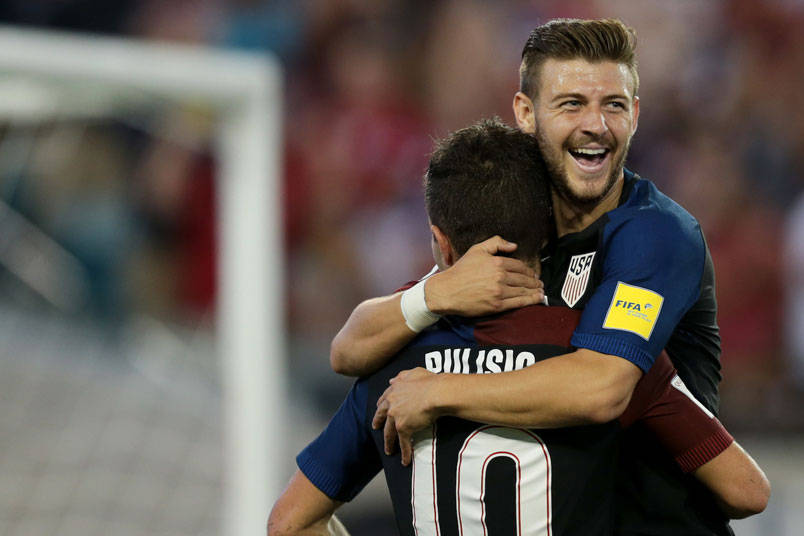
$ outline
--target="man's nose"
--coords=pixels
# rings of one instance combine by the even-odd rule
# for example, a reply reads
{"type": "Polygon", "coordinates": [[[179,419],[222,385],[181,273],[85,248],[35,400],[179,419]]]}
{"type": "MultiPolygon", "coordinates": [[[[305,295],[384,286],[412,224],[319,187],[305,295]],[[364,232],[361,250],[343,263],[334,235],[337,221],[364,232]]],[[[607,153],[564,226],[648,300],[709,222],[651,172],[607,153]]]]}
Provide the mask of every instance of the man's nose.
{"type": "Polygon", "coordinates": [[[588,106],[584,111],[581,124],[581,129],[585,132],[597,136],[601,136],[609,130],[605,115],[600,107],[594,106],[588,106]]]}

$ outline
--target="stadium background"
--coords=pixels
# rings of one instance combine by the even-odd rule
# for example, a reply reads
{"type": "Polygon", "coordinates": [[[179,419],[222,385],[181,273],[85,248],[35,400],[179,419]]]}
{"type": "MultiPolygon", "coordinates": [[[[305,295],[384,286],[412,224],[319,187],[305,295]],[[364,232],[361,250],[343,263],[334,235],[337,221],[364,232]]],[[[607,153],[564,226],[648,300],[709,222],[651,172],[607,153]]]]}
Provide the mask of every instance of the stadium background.
{"type": "MultiPolygon", "coordinates": [[[[804,153],[804,117],[800,95],[804,78],[804,4],[796,0],[671,1],[387,1],[124,0],[110,4],[99,0],[5,0],[0,6],[0,21],[5,24],[270,52],[279,57],[285,70],[284,190],[285,252],[292,414],[291,451],[301,448],[329,418],[351,383],[328,371],[328,343],[355,304],[425,272],[432,265],[419,182],[433,138],[490,114],[511,122],[510,104],[522,45],[532,27],[552,17],[619,17],[638,29],[642,111],[628,166],[653,180],[701,221],[716,265],[723,348],[722,419],[768,471],[775,489],[767,512],[735,526],[738,534],[799,535],[804,529],[804,303],[804,185],[800,155],[804,153]]],[[[209,148],[211,118],[205,109],[185,103],[126,121],[66,121],[33,128],[0,125],[0,200],[5,210],[25,218],[79,262],[85,292],[64,302],[50,302],[14,272],[10,256],[0,254],[0,385],[0,534],[216,534],[220,526],[222,434],[220,376],[215,352],[215,158],[209,148]]],[[[343,511],[354,534],[377,534],[390,517],[383,484],[376,481],[363,497],[343,511]]],[[[56,264],[54,278],[74,277],[56,264]]]]}

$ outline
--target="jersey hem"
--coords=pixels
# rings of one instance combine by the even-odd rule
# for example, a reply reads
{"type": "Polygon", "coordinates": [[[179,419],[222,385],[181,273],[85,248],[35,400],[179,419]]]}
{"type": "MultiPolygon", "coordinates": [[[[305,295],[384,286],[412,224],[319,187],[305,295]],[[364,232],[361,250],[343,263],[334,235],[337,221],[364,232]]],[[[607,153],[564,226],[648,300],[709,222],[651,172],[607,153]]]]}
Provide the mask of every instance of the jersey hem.
{"type": "Polygon", "coordinates": [[[357,493],[345,493],[339,484],[339,480],[322,467],[316,460],[308,456],[304,456],[304,451],[296,457],[297,466],[312,484],[331,499],[343,502],[347,502],[354,498],[357,493]]]}

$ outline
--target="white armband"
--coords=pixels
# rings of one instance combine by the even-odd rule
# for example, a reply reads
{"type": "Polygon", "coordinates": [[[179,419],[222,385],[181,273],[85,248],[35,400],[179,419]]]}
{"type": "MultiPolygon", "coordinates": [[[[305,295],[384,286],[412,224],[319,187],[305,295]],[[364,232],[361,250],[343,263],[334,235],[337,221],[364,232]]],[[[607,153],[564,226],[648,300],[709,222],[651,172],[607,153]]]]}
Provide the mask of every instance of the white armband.
{"type": "Polygon", "coordinates": [[[428,308],[426,304],[424,289],[427,278],[426,278],[402,293],[401,302],[401,309],[407,325],[413,332],[418,333],[437,322],[441,316],[431,312],[428,308]]]}

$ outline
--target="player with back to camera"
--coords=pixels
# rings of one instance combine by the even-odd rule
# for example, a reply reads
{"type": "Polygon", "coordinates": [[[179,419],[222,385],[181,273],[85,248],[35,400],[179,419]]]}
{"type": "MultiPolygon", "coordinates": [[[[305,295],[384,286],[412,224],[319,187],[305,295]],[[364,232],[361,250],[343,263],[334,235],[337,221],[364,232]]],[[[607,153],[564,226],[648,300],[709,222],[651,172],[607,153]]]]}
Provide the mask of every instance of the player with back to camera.
{"type": "MultiPolygon", "coordinates": [[[[399,455],[383,456],[384,432],[370,428],[374,408],[389,379],[401,370],[423,365],[433,372],[491,373],[523,368],[569,350],[569,340],[581,314],[569,308],[537,305],[479,319],[448,317],[422,332],[382,370],[357,382],[324,432],[298,456],[299,470],[273,509],[269,523],[269,535],[327,534],[326,527],[340,502],[352,499],[380,469],[385,470],[400,534],[507,534],[602,535],[612,533],[615,461],[620,427],[637,420],[657,436],[679,465],[711,485],[727,504],[729,486],[743,486],[748,478],[763,479],[762,473],[719,424],[690,398],[671,385],[675,372],[664,354],[640,381],[622,419],[590,426],[546,430],[484,425],[450,417],[438,420],[435,426],[416,436],[416,459],[412,466],[402,466],[399,455]]],[[[425,198],[433,236],[433,253],[441,269],[451,266],[473,243],[502,232],[518,241],[517,256],[538,272],[540,251],[552,228],[549,188],[535,138],[497,122],[486,121],[456,132],[438,145],[425,178],[425,198]]]]}
{"type": "MultiPolygon", "coordinates": [[[[434,375],[422,370],[400,373],[381,401],[374,424],[385,427],[389,442],[398,433],[404,461],[410,461],[410,436],[444,414],[485,422],[530,427],[565,426],[612,420],[622,413],[640,376],[649,370],[662,349],[666,349],[690,393],[713,414],[717,413],[720,347],[711,257],[696,219],[646,181],[623,167],[640,116],[634,30],[615,20],[558,20],[536,27],[523,49],[519,91],[514,98],[514,112],[519,129],[536,137],[550,173],[556,233],[542,266],[543,290],[526,264],[496,255],[517,247],[497,236],[471,248],[454,266],[434,274],[405,292],[360,303],[332,343],[331,364],[337,372],[360,375],[376,370],[425,326],[444,314],[479,315],[539,302],[546,295],[549,303],[584,310],[571,342],[577,350],[522,370],[496,375],[434,375]]],[[[627,535],[732,534],[726,518],[704,491],[665,460],[652,443],[635,430],[625,445],[618,473],[618,533],[627,535]]],[[[766,494],[745,496],[749,512],[765,506],[766,494]]]]}

